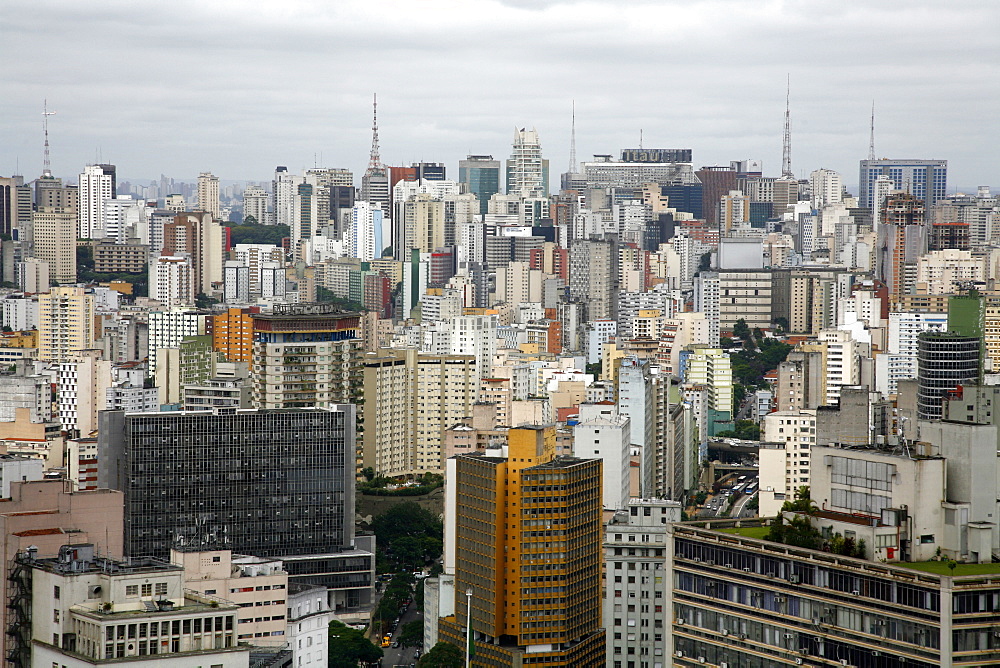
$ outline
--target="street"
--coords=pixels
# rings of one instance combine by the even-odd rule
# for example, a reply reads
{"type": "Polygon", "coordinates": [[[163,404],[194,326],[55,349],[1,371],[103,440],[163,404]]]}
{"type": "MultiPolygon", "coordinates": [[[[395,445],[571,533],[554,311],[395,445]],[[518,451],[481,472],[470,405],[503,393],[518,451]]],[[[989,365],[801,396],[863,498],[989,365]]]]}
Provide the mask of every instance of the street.
{"type": "MultiPolygon", "coordinates": [[[[412,664],[416,664],[415,651],[421,647],[405,647],[394,648],[391,646],[382,648],[384,654],[381,664],[382,668],[390,668],[401,665],[409,667],[412,664]]],[[[411,603],[402,616],[391,641],[395,642],[397,637],[402,631],[403,626],[408,622],[423,618],[421,612],[416,608],[415,604],[411,603]]]]}
{"type": "Polygon", "coordinates": [[[751,500],[757,496],[757,491],[753,494],[748,496],[744,495],[734,506],[733,510],[730,516],[735,519],[741,518],[746,506],[751,500]]]}

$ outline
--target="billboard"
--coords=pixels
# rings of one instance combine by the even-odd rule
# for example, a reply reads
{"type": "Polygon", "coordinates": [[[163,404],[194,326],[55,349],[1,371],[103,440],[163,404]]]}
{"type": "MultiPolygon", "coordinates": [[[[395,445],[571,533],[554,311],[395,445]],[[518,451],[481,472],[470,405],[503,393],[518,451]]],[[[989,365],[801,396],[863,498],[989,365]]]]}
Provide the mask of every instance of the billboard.
{"type": "Polygon", "coordinates": [[[647,149],[639,148],[637,149],[621,149],[621,160],[624,162],[647,163],[676,163],[678,162],[687,163],[692,161],[692,149],[647,149]]]}

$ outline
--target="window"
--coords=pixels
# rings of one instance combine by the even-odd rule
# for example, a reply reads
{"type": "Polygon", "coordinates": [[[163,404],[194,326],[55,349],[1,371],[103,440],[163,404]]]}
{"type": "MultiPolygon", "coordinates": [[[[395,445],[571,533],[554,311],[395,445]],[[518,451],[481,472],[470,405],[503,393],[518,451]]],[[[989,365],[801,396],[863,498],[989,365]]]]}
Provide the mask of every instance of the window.
{"type": "Polygon", "coordinates": [[[138,596],[138,585],[126,585],[126,598],[133,598],[138,596]]]}
{"type": "Polygon", "coordinates": [[[141,585],[141,596],[146,597],[152,596],[152,583],[146,583],[141,585]]]}
{"type": "Polygon", "coordinates": [[[59,586],[54,586],[53,591],[53,598],[57,600],[60,599],[60,595],[61,591],[59,586]]]}
{"type": "Polygon", "coordinates": [[[53,623],[59,624],[60,620],[60,611],[57,609],[53,611],[53,623]]]}

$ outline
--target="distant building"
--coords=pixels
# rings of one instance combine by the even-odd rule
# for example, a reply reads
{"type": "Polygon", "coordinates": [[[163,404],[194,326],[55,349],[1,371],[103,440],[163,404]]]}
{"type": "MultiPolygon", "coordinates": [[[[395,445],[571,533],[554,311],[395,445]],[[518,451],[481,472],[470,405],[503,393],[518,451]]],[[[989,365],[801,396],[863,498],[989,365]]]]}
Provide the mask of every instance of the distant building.
{"type": "Polygon", "coordinates": [[[459,171],[458,180],[466,190],[477,197],[479,206],[479,214],[483,215],[487,213],[489,201],[492,196],[500,192],[500,162],[489,155],[470,155],[465,159],[459,161],[459,171]]]}
{"type": "Polygon", "coordinates": [[[947,160],[907,160],[877,159],[877,160],[860,160],[859,187],[859,206],[873,210],[881,204],[877,200],[875,184],[880,177],[887,177],[892,183],[894,189],[911,193],[915,198],[924,200],[929,207],[947,196],[947,160]]]}

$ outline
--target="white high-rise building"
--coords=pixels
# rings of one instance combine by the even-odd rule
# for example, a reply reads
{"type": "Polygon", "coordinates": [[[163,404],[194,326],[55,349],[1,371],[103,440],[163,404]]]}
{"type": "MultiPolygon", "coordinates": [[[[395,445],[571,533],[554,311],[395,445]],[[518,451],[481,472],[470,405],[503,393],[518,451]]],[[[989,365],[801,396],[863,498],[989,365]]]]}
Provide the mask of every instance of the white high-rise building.
{"type": "Polygon", "coordinates": [[[280,166],[276,168],[273,184],[273,212],[275,224],[286,225],[291,229],[293,223],[295,199],[298,185],[304,182],[302,177],[288,172],[286,167],[280,166]]]}
{"type": "Polygon", "coordinates": [[[268,223],[267,207],[268,195],[264,189],[257,186],[248,186],[243,193],[243,209],[244,221],[249,217],[253,217],[259,225],[268,223]]]}
{"type": "Polygon", "coordinates": [[[285,255],[282,247],[265,244],[237,244],[233,251],[234,259],[243,265],[249,268],[248,287],[250,296],[262,295],[263,289],[261,285],[261,269],[265,263],[276,263],[279,267],[284,265],[285,255]]]}
{"type": "Polygon", "coordinates": [[[515,130],[512,153],[506,164],[507,174],[507,193],[527,197],[548,196],[548,161],[542,158],[541,148],[538,132],[534,129],[530,130],[523,129],[515,130]]]}
{"type": "Polygon", "coordinates": [[[150,297],[158,301],[167,308],[193,305],[195,296],[193,270],[190,256],[162,256],[155,259],[150,265],[150,274],[149,289],[150,297]]]}
{"type": "Polygon", "coordinates": [[[113,239],[117,243],[125,243],[130,238],[146,239],[149,235],[146,229],[148,222],[148,211],[145,201],[133,199],[132,195],[122,195],[104,201],[104,212],[100,227],[94,231],[97,237],[113,239]]]}
{"type": "Polygon", "coordinates": [[[219,186],[219,178],[208,172],[201,172],[198,178],[198,209],[212,214],[213,219],[221,219],[221,210],[219,186]]]}
{"type": "Polygon", "coordinates": [[[116,181],[116,174],[114,165],[103,164],[87,165],[79,177],[78,195],[79,199],[78,214],[78,234],[80,238],[89,239],[94,238],[95,231],[103,225],[104,218],[105,202],[115,197],[116,181]]]}
{"type": "Polygon", "coordinates": [[[383,218],[383,212],[379,205],[364,201],[357,201],[351,211],[351,222],[347,227],[344,235],[346,255],[366,262],[380,257],[383,246],[382,234],[383,218]]]}
{"type": "Polygon", "coordinates": [[[617,409],[614,405],[602,403],[596,404],[583,403],[579,407],[579,421],[573,430],[573,455],[580,458],[591,459],[601,459],[603,472],[603,508],[612,510],[623,508],[628,503],[630,482],[629,471],[631,463],[629,439],[631,427],[630,418],[619,414],[617,409]]]}
{"type": "Polygon", "coordinates": [[[840,204],[843,200],[843,185],[841,176],[837,171],[826,169],[818,169],[810,173],[811,202],[814,209],[821,209],[825,206],[832,204],[840,204]]]}

